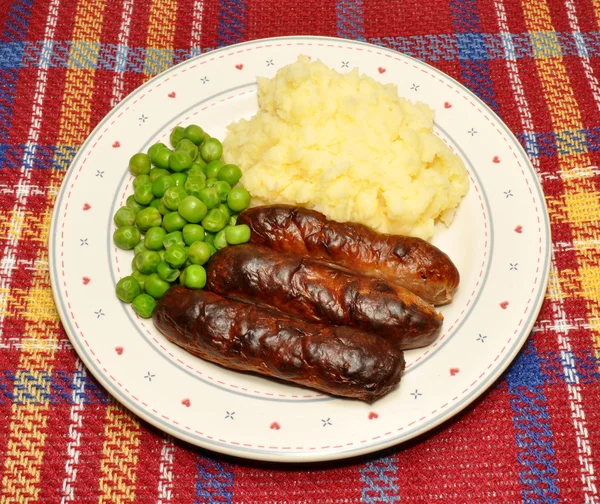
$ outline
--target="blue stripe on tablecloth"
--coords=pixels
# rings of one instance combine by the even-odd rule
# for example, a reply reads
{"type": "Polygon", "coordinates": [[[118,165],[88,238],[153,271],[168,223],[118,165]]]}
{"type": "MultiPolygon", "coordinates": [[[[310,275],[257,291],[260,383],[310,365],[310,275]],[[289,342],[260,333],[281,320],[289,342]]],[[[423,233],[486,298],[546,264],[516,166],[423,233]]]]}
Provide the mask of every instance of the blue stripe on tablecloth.
{"type": "MultiPolygon", "coordinates": [[[[0,33],[0,41],[12,40],[9,42],[0,42],[0,49],[0,95],[0,142],[8,140],[13,118],[12,109],[19,75],[18,70],[20,69],[26,44],[25,40],[33,3],[33,0],[21,0],[12,3],[4,24],[0,33]]],[[[3,156],[0,150],[0,166],[2,166],[1,160],[3,156]]]]}
{"type": "Polygon", "coordinates": [[[74,371],[56,370],[52,372],[44,371],[31,372],[23,370],[19,371],[19,379],[15,382],[16,376],[14,371],[4,370],[0,375],[0,404],[11,403],[15,405],[24,404],[36,404],[40,402],[47,404],[73,405],[74,398],[85,404],[107,404],[112,400],[105,390],[101,387],[83,371],[74,371]],[[39,390],[45,391],[40,395],[39,390]]]}
{"type": "Polygon", "coordinates": [[[461,72],[461,81],[489,106],[496,112],[498,108],[488,63],[488,52],[484,36],[481,32],[481,25],[476,0],[450,0],[450,9],[452,22],[456,35],[461,72]]]}
{"type": "Polygon", "coordinates": [[[23,41],[27,38],[29,21],[34,0],[16,0],[10,4],[10,8],[2,30],[0,40],[4,41],[8,40],[15,41],[23,41]]]}
{"type": "Polygon", "coordinates": [[[521,467],[520,479],[523,486],[522,497],[524,502],[539,502],[554,503],[559,501],[556,463],[552,429],[550,423],[545,392],[546,376],[542,371],[537,351],[533,343],[529,343],[519,354],[507,372],[506,376],[516,435],[517,459],[521,467]]]}
{"type": "Polygon", "coordinates": [[[220,0],[220,6],[219,23],[217,35],[217,45],[220,47],[238,43],[244,41],[244,37],[246,25],[245,17],[246,13],[246,0],[220,0]]]}
{"type": "MultiPolygon", "coordinates": [[[[509,34],[467,33],[447,34],[399,37],[367,38],[367,42],[399,51],[413,57],[428,61],[467,59],[471,56],[477,58],[485,52],[487,60],[504,60],[510,57],[516,59],[535,58],[533,39],[539,40],[540,34],[527,33],[509,34]],[[503,46],[508,36],[514,47],[514,54],[507,55],[503,46]]],[[[146,48],[128,46],[126,51],[119,44],[94,43],[94,48],[99,47],[97,59],[86,61],[90,68],[137,73],[144,73],[144,62],[148,56],[146,48]]],[[[584,42],[589,58],[594,59],[600,57],[600,32],[587,32],[582,34],[562,33],[552,33],[554,43],[547,45],[546,57],[579,56],[577,45],[584,42]]],[[[0,42],[0,68],[37,68],[42,58],[43,42],[0,42]],[[19,49],[19,43],[23,46],[21,59],[12,54],[19,49]]],[[[224,0],[221,14],[218,41],[219,45],[227,45],[243,39],[245,24],[243,17],[245,6],[240,0],[224,0]]],[[[67,68],[73,45],[73,41],[56,41],[51,43],[48,67],[55,68],[67,68]]],[[[174,65],[198,54],[198,50],[177,49],[173,51],[162,50],[161,54],[171,55],[174,65]]],[[[338,28],[339,36],[352,31],[351,25],[343,23],[338,28]]],[[[202,52],[208,52],[214,48],[204,48],[202,52]]],[[[359,34],[362,29],[359,25],[355,30],[359,34]]],[[[342,16],[347,14],[348,10],[338,13],[342,16]]]]}
{"type": "Polygon", "coordinates": [[[196,489],[195,504],[203,504],[208,502],[229,503],[233,502],[234,473],[228,470],[229,466],[216,460],[210,459],[206,457],[200,457],[197,463],[197,472],[195,486],[196,489]]]}
{"type": "Polygon", "coordinates": [[[388,503],[399,502],[398,495],[399,491],[396,465],[398,460],[396,456],[384,457],[377,460],[368,462],[360,469],[363,486],[362,490],[361,501],[370,504],[385,502],[388,503]]]}
{"type": "Polygon", "coordinates": [[[364,32],[363,0],[338,0],[336,4],[337,36],[348,39],[353,39],[365,41],[364,32]]]}

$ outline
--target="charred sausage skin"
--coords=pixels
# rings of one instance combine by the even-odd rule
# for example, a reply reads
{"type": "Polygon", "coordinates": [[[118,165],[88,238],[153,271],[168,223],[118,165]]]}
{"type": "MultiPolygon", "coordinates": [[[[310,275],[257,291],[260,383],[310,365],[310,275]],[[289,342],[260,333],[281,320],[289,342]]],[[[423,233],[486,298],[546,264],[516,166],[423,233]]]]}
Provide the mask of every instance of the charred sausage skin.
{"type": "Polygon", "coordinates": [[[339,223],[328,219],[320,212],[290,205],[269,205],[250,208],[240,214],[236,223],[248,225],[252,231],[251,242],[282,252],[287,252],[333,263],[355,273],[382,278],[402,286],[431,304],[442,305],[452,301],[454,291],[460,282],[458,270],[447,255],[426,241],[418,238],[378,233],[363,225],[356,223],[339,223]]]}
{"type": "Polygon", "coordinates": [[[159,301],[153,317],[156,327],[171,341],[197,356],[232,369],[250,371],[289,381],[327,393],[372,402],[389,392],[399,383],[405,364],[403,353],[399,348],[383,338],[352,328],[308,323],[259,306],[225,298],[206,290],[192,290],[177,286],[171,288],[159,301]]]}
{"type": "Polygon", "coordinates": [[[442,317],[428,304],[406,289],[381,279],[355,275],[320,262],[285,253],[279,253],[259,245],[247,244],[220,249],[211,259],[207,268],[207,288],[220,295],[275,307],[286,314],[299,317],[309,322],[350,326],[385,337],[404,350],[429,345],[435,338],[442,324],[442,317]]]}

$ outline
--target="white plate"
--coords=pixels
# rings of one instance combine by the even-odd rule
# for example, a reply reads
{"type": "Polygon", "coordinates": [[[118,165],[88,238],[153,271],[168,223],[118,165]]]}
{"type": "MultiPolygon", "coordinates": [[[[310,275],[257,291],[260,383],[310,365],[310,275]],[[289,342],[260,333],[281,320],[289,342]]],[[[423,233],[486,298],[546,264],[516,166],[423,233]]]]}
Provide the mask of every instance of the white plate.
{"type": "Polygon", "coordinates": [[[65,329],[84,364],[115,398],[142,418],[174,436],[211,450],[248,458],[289,462],[325,460],[364,454],[411,439],[458,413],[489,387],[514,358],[528,336],[540,308],[547,283],[549,264],[549,227],[546,206],[534,171],[515,137],[487,106],[461,85],[434,68],[396,52],[363,43],[319,37],[291,37],[255,41],[221,49],[186,61],[144,84],[107,115],[82,146],[65,177],[54,211],[49,247],[53,293],[65,329]],[[396,83],[400,95],[429,104],[436,112],[436,132],[466,161],[472,185],[449,229],[438,225],[433,243],[450,255],[461,273],[461,284],[452,304],[442,309],[445,320],[440,338],[430,347],[405,353],[408,366],[399,388],[372,405],[325,396],[313,391],[225,369],[193,357],[164,339],[149,321],[140,319],[113,294],[116,280],[129,273],[133,253],[117,250],[112,243],[113,214],[131,191],[131,178],[127,170],[129,156],[165,138],[176,124],[197,123],[222,140],[227,124],[257,111],[256,76],[273,76],[277,69],[296,60],[303,53],[344,73],[355,67],[383,83],[396,83]]]}

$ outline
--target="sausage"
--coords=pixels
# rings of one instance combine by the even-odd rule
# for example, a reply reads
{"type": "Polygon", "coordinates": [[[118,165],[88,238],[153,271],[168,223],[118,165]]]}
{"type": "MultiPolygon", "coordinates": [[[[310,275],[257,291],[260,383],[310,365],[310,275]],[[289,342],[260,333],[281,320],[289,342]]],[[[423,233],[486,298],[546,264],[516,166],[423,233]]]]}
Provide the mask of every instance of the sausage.
{"type": "Polygon", "coordinates": [[[247,224],[251,229],[251,243],[268,246],[274,250],[296,254],[330,262],[359,274],[379,277],[404,287],[431,304],[441,305],[451,302],[454,291],[460,282],[458,270],[447,255],[426,241],[418,238],[378,233],[363,225],[356,223],[340,223],[329,220],[322,214],[316,211],[288,205],[270,205],[250,208],[238,215],[237,224],[247,224]]]}
{"type": "Polygon", "coordinates": [[[352,328],[311,324],[265,308],[226,298],[205,290],[190,290],[178,285],[169,289],[158,302],[153,318],[155,325],[167,339],[199,357],[232,369],[252,372],[289,381],[327,393],[372,402],[391,391],[399,383],[405,364],[403,351],[383,338],[352,328]]]}
{"type": "Polygon", "coordinates": [[[381,279],[355,275],[320,262],[284,253],[279,253],[261,246],[246,244],[222,249],[212,256],[207,268],[207,288],[216,293],[233,298],[272,306],[287,314],[299,317],[310,322],[350,326],[385,337],[403,349],[417,348],[430,344],[435,338],[442,324],[442,317],[435,312],[434,308],[406,289],[381,279]]]}

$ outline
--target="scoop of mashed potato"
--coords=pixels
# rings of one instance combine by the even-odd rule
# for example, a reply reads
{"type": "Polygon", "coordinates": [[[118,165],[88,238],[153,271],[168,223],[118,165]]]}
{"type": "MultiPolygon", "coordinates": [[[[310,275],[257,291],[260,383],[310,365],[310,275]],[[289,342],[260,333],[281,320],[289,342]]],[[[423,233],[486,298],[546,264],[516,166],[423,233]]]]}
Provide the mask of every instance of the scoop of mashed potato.
{"type": "Polygon", "coordinates": [[[320,62],[301,56],[297,62],[281,68],[273,79],[258,78],[259,111],[250,119],[231,124],[224,144],[225,162],[239,165],[243,173],[241,182],[253,197],[253,205],[280,203],[299,205],[320,211],[332,220],[360,222],[380,232],[408,235],[428,239],[433,235],[435,221],[451,224],[456,209],[469,187],[468,176],[463,162],[433,132],[433,110],[421,103],[413,103],[399,96],[395,85],[383,85],[355,70],[342,75],[320,62]]]}

